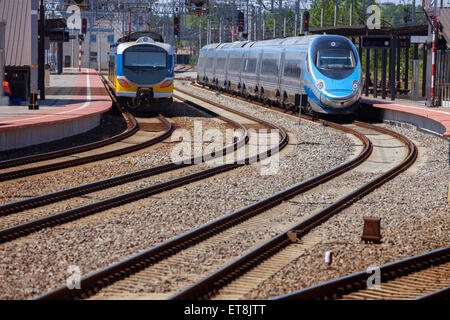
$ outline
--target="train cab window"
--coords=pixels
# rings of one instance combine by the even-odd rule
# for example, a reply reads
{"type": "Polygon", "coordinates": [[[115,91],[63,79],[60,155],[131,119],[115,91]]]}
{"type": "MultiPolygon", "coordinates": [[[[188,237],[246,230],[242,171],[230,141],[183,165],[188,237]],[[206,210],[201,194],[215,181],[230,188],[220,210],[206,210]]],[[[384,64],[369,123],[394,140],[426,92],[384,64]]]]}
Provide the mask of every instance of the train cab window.
{"type": "Polygon", "coordinates": [[[327,49],[318,49],[316,57],[316,66],[321,69],[333,70],[352,69],[356,66],[355,59],[352,51],[347,49],[331,49],[325,48],[327,49]]]}
{"type": "Polygon", "coordinates": [[[131,46],[125,49],[122,54],[123,68],[123,75],[132,82],[137,85],[145,85],[149,83],[156,83],[163,80],[167,76],[168,60],[169,60],[167,51],[160,47],[154,45],[140,44],[131,46]]]}
{"type": "Polygon", "coordinates": [[[322,75],[336,80],[343,79],[350,76],[358,65],[357,54],[356,50],[350,41],[344,38],[330,35],[328,36],[320,37],[311,43],[309,59],[311,66],[314,65],[322,75]]]}
{"type": "Polygon", "coordinates": [[[135,51],[137,52],[131,51],[127,51],[124,57],[124,66],[129,68],[132,67],[138,67],[161,68],[166,68],[167,64],[167,54],[164,52],[155,52],[135,51]]]}

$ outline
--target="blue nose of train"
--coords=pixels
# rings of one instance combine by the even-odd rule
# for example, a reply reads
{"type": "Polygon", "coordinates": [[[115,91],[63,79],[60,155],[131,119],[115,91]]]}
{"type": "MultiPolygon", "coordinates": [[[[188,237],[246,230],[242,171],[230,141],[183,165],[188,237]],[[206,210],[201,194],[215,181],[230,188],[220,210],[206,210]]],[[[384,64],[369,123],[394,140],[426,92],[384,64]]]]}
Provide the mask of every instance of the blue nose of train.
{"type": "Polygon", "coordinates": [[[352,81],[348,79],[337,79],[325,79],[325,87],[320,95],[320,99],[321,103],[330,108],[345,108],[349,107],[353,105],[357,102],[359,97],[358,90],[353,89],[352,81]]]}
{"type": "Polygon", "coordinates": [[[337,99],[346,97],[352,94],[353,92],[352,86],[351,82],[345,79],[343,80],[338,80],[328,79],[327,78],[325,91],[332,97],[337,98],[337,99]]]}

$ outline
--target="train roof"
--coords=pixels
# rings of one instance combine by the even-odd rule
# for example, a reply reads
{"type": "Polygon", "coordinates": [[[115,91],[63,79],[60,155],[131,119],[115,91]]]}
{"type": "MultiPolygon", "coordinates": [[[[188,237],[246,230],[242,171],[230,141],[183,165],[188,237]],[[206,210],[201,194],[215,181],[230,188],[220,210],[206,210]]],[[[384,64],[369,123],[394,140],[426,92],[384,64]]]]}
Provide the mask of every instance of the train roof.
{"type": "Polygon", "coordinates": [[[156,42],[164,43],[163,37],[159,34],[154,32],[148,31],[137,31],[139,32],[134,32],[127,35],[117,40],[118,43],[131,42],[135,41],[142,37],[149,37],[153,39],[156,42]]]}
{"type": "Polygon", "coordinates": [[[228,43],[218,43],[210,44],[205,46],[200,50],[212,51],[225,49],[244,48],[253,48],[276,47],[282,47],[296,45],[300,45],[309,43],[316,38],[325,36],[342,37],[337,35],[310,35],[308,36],[304,36],[290,37],[278,39],[273,39],[257,41],[239,41],[228,43]]]}
{"type": "Polygon", "coordinates": [[[129,42],[117,43],[111,46],[111,50],[116,53],[118,54],[122,54],[124,50],[128,48],[133,46],[145,44],[149,44],[160,47],[161,48],[168,52],[168,54],[172,54],[174,53],[174,49],[172,45],[165,43],[163,43],[157,42],[150,38],[142,37],[134,41],[129,42]]]}

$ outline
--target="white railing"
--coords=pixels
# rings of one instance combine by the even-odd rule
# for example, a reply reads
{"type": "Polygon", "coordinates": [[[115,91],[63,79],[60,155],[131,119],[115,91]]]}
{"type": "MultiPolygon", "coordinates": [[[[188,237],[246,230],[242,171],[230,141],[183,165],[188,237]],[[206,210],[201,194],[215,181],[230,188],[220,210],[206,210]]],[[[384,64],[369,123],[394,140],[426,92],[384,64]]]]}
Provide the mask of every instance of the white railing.
{"type": "Polygon", "coordinates": [[[439,89],[441,103],[442,107],[446,107],[450,108],[450,83],[441,83],[440,86],[440,91],[439,89]]]}

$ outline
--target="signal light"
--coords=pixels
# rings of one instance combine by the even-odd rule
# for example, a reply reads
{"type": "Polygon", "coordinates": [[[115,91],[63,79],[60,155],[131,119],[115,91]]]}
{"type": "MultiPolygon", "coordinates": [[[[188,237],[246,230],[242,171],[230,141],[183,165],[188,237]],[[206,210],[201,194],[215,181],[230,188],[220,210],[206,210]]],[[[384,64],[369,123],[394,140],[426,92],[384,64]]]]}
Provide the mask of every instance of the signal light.
{"type": "Polygon", "coordinates": [[[303,14],[303,32],[308,32],[309,30],[309,11],[305,11],[303,14]]]}
{"type": "Polygon", "coordinates": [[[238,11],[238,31],[240,32],[244,31],[244,13],[240,11],[239,13],[238,11]]]}
{"type": "Polygon", "coordinates": [[[81,30],[82,34],[86,34],[87,30],[87,20],[88,19],[84,18],[82,20],[82,28],[81,30]]]}
{"type": "Polygon", "coordinates": [[[179,16],[174,16],[174,35],[178,35],[179,33],[179,16]]]}

